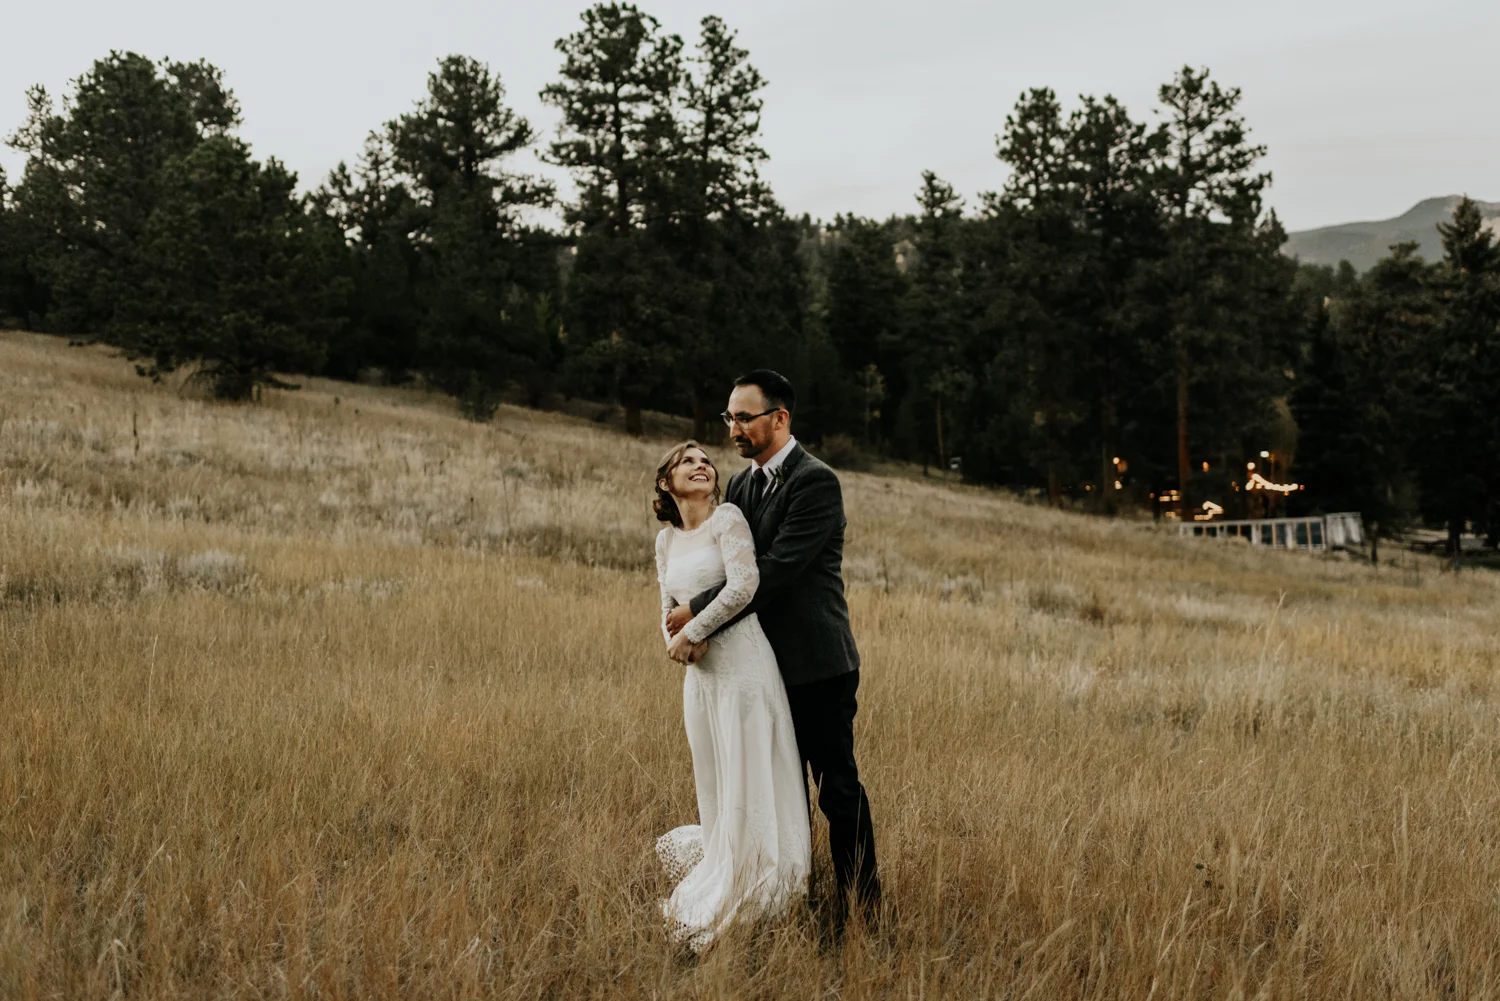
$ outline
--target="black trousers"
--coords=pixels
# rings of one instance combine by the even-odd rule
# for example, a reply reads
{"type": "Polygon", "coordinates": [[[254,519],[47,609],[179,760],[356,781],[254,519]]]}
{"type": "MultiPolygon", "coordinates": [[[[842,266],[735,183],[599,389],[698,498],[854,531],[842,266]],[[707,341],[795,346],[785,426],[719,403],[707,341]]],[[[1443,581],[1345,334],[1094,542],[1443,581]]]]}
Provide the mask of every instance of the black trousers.
{"type": "Polygon", "coordinates": [[[860,782],[854,754],[853,724],[857,709],[858,670],[840,676],[787,688],[787,692],[806,783],[809,767],[818,789],[818,805],[829,822],[831,851],[837,884],[839,914],[850,891],[854,892],[864,908],[874,908],[880,897],[873,827],[868,799],[860,782]]]}

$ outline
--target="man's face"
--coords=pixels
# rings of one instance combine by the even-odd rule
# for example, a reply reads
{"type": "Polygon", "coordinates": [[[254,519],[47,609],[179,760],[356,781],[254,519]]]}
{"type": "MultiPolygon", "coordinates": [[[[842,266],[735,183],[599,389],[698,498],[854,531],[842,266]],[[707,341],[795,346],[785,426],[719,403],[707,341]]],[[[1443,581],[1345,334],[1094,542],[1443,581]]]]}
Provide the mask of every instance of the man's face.
{"type": "Polygon", "coordinates": [[[779,433],[786,425],[788,418],[786,412],[778,410],[769,414],[764,413],[769,407],[759,386],[736,386],[730,395],[727,409],[730,414],[739,417],[749,416],[750,420],[743,422],[737,420],[730,427],[731,438],[741,456],[750,459],[760,457],[779,437],[779,433]]]}

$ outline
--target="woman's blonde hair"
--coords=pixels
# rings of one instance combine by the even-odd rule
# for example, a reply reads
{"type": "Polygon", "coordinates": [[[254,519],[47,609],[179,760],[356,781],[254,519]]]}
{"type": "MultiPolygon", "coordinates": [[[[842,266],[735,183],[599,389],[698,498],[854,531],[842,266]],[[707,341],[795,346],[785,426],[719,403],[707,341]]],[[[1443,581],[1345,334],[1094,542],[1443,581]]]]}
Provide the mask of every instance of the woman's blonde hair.
{"type": "MultiPolygon", "coordinates": [[[[707,456],[707,452],[697,441],[689,439],[678,444],[668,451],[660,463],[654,480],[656,495],[653,505],[654,514],[659,521],[667,522],[678,528],[682,528],[682,520],[675,498],[663,485],[670,484],[672,474],[685,457],[688,448],[697,448],[707,456]]],[[[709,457],[709,466],[714,470],[714,483],[711,500],[716,506],[721,498],[718,470],[709,457]]]]}

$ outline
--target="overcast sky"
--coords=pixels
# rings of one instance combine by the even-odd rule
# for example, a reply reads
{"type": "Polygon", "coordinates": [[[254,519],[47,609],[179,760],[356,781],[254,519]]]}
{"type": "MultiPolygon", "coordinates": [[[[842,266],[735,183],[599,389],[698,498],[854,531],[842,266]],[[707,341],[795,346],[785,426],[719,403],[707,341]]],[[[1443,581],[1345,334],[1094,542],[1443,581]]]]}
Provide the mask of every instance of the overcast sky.
{"type": "MultiPolygon", "coordinates": [[[[1049,85],[1070,103],[1079,93],[1114,93],[1138,118],[1151,116],[1157,86],[1185,63],[1208,66],[1220,82],[1244,90],[1243,109],[1255,139],[1267,145],[1274,182],[1268,199],[1290,229],[1397,215],[1424,197],[1466,192],[1480,199],[1500,199],[1500,4],[1492,0],[1270,0],[1234,4],[1203,0],[1076,0],[1072,3],[1004,3],[993,0],[648,0],[640,5],[690,42],[701,17],[714,12],[729,21],[765,77],[764,145],[772,156],[766,173],[785,207],[826,219],[841,211],[880,217],[912,211],[922,169],[935,169],[975,205],[977,192],[999,188],[1004,174],[993,156],[995,136],[1022,89],[1049,85]]],[[[17,2],[0,15],[7,43],[0,64],[0,132],[8,135],[23,121],[25,87],[42,82],[56,95],[94,59],[114,48],[181,59],[205,58],[222,68],[243,106],[243,134],[260,158],[275,154],[314,186],[340,159],[354,160],[366,133],[412,105],[436,59],[453,52],[478,57],[501,75],[512,104],[545,132],[556,118],[536,97],[560,65],[552,43],[575,27],[584,0],[448,0],[429,4],[274,0],[229,5],[182,0],[76,0],[66,4],[17,2]]],[[[0,162],[17,181],[22,159],[7,147],[0,162]]]]}

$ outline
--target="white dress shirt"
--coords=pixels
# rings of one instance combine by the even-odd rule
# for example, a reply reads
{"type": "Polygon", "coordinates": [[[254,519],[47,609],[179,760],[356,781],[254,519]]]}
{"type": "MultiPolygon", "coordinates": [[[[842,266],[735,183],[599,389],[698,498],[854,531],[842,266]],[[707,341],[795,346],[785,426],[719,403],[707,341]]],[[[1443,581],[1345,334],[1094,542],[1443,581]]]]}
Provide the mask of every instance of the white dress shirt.
{"type": "Polygon", "coordinates": [[[788,440],[784,446],[768,459],[763,462],[752,460],[752,466],[754,470],[763,470],[767,476],[773,477],[767,482],[766,493],[767,497],[774,491],[775,487],[774,473],[786,460],[790,453],[798,445],[795,436],[789,436],[788,440]]]}

